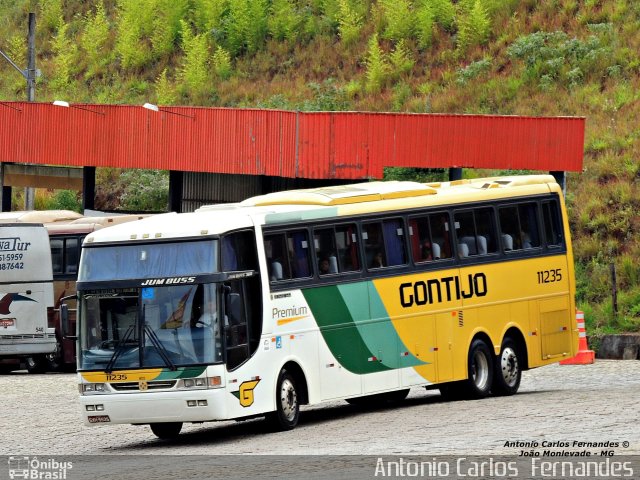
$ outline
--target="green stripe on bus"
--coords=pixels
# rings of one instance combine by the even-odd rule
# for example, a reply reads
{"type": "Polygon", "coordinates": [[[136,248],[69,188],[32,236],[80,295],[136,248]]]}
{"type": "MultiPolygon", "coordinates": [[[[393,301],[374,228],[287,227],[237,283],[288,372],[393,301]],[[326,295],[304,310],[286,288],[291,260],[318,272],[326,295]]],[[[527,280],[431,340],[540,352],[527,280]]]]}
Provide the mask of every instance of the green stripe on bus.
{"type": "MultiPolygon", "coordinates": [[[[389,367],[374,359],[375,355],[368,348],[362,337],[345,299],[337,286],[329,286],[302,290],[303,294],[313,314],[322,335],[329,349],[342,367],[355,374],[364,374],[389,370],[389,367]]],[[[364,295],[356,298],[349,298],[348,303],[360,303],[358,307],[352,308],[359,316],[364,311],[368,310],[368,297],[364,295]]]]}
{"type": "Polygon", "coordinates": [[[155,380],[177,379],[182,378],[193,378],[198,377],[205,371],[206,367],[202,366],[195,367],[191,367],[179,368],[173,371],[167,369],[163,369],[159,376],[154,379],[155,380]]]}
{"type": "Polygon", "coordinates": [[[368,294],[370,310],[370,317],[375,324],[360,329],[363,338],[371,350],[376,351],[376,346],[383,352],[389,352],[382,354],[382,362],[391,368],[402,368],[426,364],[409,352],[406,346],[398,334],[390,319],[387,311],[373,282],[367,282],[368,286],[368,294]]]}

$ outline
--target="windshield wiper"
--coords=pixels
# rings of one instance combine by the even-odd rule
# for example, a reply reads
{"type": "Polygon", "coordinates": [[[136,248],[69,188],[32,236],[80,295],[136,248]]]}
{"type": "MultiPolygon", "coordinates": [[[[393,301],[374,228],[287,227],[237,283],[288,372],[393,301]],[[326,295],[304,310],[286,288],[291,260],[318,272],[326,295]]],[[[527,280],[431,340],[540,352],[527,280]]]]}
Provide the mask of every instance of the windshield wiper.
{"type": "Polygon", "coordinates": [[[155,333],[150,326],[145,323],[144,326],[144,331],[149,337],[152,343],[156,348],[162,359],[167,367],[174,371],[178,369],[168,356],[166,348],[162,344],[155,333]]]}
{"type": "Polygon", "coordinates": [[[105,373],[111,373],[114,367],[117,360],[123,352],[129,338],[133,332],[135,324],[131,324],[127,329],[123,337],[115,344],[114,348],[114,352],[111,357],[105,368],[105,373]]]}

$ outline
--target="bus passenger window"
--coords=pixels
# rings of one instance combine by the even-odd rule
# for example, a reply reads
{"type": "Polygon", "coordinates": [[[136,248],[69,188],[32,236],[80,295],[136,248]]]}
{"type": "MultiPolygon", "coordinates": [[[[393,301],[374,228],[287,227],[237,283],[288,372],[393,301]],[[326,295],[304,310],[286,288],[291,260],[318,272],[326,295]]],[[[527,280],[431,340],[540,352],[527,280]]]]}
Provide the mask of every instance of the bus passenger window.
{"type": "Polygon", "coordinates": [[[336,252],[339,265],[339,271],[342,272],[359,271],[360,269],[359,251],[357,239],[357,229],[355,224],[346,224],[344,225],[337,225],[335,228],[336,252]]]}
{"type": "Polygon", "coordinates": [[[335,237],[333,227],[327,228],[314,229],[314,245],[316,261],[318,266],[318,272],[320,276],[336,273],[338,273],[339,269],[336,254],[335,237]]]}
{"type": "Polygon", "coordinates": [[[79,260],[79,247],[77,238],[67,238],[65,241],[65,272],[63,273],[73,274],[77,273],[79,260]]]}
{"type": "Polygon", "coordinates": [[[405,265],[407,262],[404,234],[404,227],[402,219],[392,219],[383,221],[384,240],[387,262],[388,266],[401,265],[405,265]]]}
{"type": "Polygon", "coordinates": [[[477,208],[479,209],[464,211],[456,211],[455,217],[458,239],[458,251],[461,258],[468,256],[486,255],[497,251],[496,241],[497,233],[493,209],[489,208],[477,208]]]}
{"type": "Polygon", "coordinates": [[[51,239],[50,242],[52,261],[53,274],[59,274],[63,273],[64,251],[64,239],[51,239]]]}
{"type": "Polygon", "coordinates": [[[542,205],[542,209],[546,243],[548,247],[557,247],[562,245],[562,225],[560,221],[558,205],[555,201],[553,202],[544,202],[542,205]]]}
{"type": "Polygon", "coordinates": [[[537,216],[537,204],[533,203],[527,203],[516,206],[503,207],[499,209],[499,215],[501,234],[504,251],[514,250],[531,249],[540,246],[537,216]]]}
{"type": "Polygon", "coordinates": [[[291,275],[289,265],[289,260],[287,252],[285,234],[270,234],[264,236],[264,242],[265,252],[267,259],[267,265],[270,281],[277,281],[290,279],[291,275]]]}
{"type": "Polygon", "coordinates": [[[527,203],[519,206],[519,211],[521,230],[521,234],[522,248],[527,249],[535,248],[540,246],[540,241],[538,224],[537,207],[537,203],[527,203]]]}
{"type": "Polygon", "coordinates": [[[267,258],[267,263],[270,281],[276,281],[310,277],[311,274],[308,235],[306,230],[300,230],[288,233],[270,234],[266,234],[264,238],[265,253],[267,258]]]}
{"type": "Polygon", "coordinates": [[[452,255],[450,236],[450,226],[447,212],[442,212],[429,215],[429,220],[432,236],[432,247],[434,259],[449,259],[452,255]]]}
{"type": "Polygon", "coordinates": [[[382,232],[382,224],[378,222],[373,223],[363,224],[363,239],[367,268],[378,268],[386,266],[386,259],[384,255],[384,242],[382,232]]]}

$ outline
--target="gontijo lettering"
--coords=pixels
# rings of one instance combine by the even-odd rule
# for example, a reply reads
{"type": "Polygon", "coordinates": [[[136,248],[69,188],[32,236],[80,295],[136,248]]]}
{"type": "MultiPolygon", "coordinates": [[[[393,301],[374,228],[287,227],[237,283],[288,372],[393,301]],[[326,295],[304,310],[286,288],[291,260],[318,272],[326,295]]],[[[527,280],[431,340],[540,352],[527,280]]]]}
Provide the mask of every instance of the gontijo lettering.
{"type": "Polygon", "coordinates": [[[457,276],[453,276],[431,279],[424,281],[402,283],[399,288],[400,300],[402,306],[406,308],[416,305],[421,305],[446,302],[454,300],[466,299],[474,297],[482,297],[486,295],[488,290],[486,276],[483,272],[482,273],[470,274],[464,280],[457,276]]]}
{"type": "Polygon", "coordinates": [[[0,238],[0,252],[22,251],[26,251],[31,244],[30,242],[21,241],[20,237],[13,237],[9,238],[0,238]]]}

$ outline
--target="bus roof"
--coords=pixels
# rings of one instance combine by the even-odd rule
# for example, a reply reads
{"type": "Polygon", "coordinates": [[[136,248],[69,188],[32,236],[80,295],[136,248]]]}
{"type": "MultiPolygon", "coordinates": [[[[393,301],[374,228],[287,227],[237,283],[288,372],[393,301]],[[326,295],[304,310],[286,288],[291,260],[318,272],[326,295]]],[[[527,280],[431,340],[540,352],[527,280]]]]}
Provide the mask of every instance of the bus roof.
{"type": "Polygon", "coordinates": [[[4,212],[0,213],[0,221],[7,223],[42,223],[67,222],[82,218],[82,215],[76,212],[68,210],[35,210],[31,211],[24,211],[4,212]]]}
{"type": "Polygon", "coordinates": [[[402,181],[372,182],[340,186],[333,186],[309,189],[276,192],[250,198],[242,202],[243,206],[289,205],[312,205],[333,206],[401,199],[406,199],[428,195],[455,195],[462,196],[470,194],[474,191],[501,188],[515,194],[513,189],[519,187],[544,186],[557,183],[552,175],[525,175],[527,176],[491,177],[436,183],[423,184],[416,182],[402,181]]]}
{"type": "Polygon", "coordinates": [[[207,205],[200,208],[195,212],[179,214],[175,213],[160,214],[128,224],[118,225],[91,234],[85,239],[85,244],[177,238],[195,238],[219,234],[236,229],[251,227],[257,224],[278,224],[351,215],[442,205],[449,205],[503,198],[541,194],[552,191],[561,192],[559,187],[552,175],[526,175],[527,176],[492,177],[437,183],[424,184],[416,182],[367,182],[358,184],[276,192],[251,198],[239,203],[207,205]]]}

